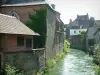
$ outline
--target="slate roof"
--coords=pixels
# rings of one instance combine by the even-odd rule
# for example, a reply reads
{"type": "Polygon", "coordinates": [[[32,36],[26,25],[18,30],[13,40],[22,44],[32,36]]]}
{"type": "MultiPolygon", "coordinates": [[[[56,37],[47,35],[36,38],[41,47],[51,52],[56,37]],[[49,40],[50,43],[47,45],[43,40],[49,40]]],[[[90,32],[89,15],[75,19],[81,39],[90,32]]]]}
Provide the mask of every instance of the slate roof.
{"type": "Polygon", "coordinates": [[[88,14],[86,15],[77,15],[77,19],[76,20],[78,24],[78,25],[82,25],[84,29],[85,28],[88,28],[89,24],[89,18],[88,14]]]}
{"type": "Polygon", "coordinates": [[[38,35],[40,34],[36,33],[25,25],[16,18],[14,17],[2,14],[0,14],[0,33],[11,34],[16,34],[29,35],[38,35]]]}
{"type": "Polygon", "coordinates": [[[35,2],[25,2],[23,3],[19,2],[21,3],[17,3],[13,4],[15,3],[9,4],[5,4],[1,5],[4,7],[5,6],[23,6],[34,5],[38,5],[45,4],[49,4],[45,1],[37,1],[35,2]]]}
{"type": "Polygon", "coordinates": [[[72,22],[68,24],[72,26],[72,28],[76,29],[80,28],[81,25],[83,29],[84,28],[88,28],[89,24],[90,23],[88,14],[86,15],[77,15],[77,18],[72,22]]]}
{"type": "Polygon", "coordinates": [[[84,20],[89,20],[89,18],[88,14],[86,15],[77,15],[77,19],[84,20]]]}
{"type": "Polygon", "coordinates": [[[100,20],[95,20],[95,22],[96,26],[100,26],[100,20]]]}
{"type": "Polygon", "coordinates": [[[6,4],[11,4],[24,3],[33,2],[42,1],[46,1],[44,0],[6,0],[6,4]]]}
{"type": "Polygon", "coordinates": [[[83,28],[88,28],[90,21],[88,20],[78,20],[78,24],[83,26],[83,28]]]}

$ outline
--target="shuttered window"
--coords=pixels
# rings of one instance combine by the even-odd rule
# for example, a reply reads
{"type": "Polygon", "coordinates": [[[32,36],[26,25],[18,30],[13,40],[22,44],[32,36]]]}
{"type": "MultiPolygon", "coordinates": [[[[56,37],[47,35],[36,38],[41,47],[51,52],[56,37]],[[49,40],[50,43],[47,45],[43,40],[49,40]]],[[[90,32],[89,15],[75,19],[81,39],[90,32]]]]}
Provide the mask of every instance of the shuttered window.
{"type": "Polygon", "coordinates": [[[32,39],[26,39],[26,48],[32,48],[32,39]]]}

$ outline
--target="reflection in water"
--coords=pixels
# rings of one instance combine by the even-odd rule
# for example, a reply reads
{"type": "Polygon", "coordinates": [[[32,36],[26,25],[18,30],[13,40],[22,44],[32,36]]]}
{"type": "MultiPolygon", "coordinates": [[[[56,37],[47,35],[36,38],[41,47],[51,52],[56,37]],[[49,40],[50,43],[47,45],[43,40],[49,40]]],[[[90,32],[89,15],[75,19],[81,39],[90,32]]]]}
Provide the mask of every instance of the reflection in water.
{"type": "Polygon", "coordinates": [[[50,75],[95,75],[93,69],[93,64],[92,59],[93,61],[92,57],[88,57],[90,56],[84,53],[84,52],[79,50],[71,49],[69,53],[64,59],[65,60],[63,60],[57,64],[53,70],[52,70],[50,75]]]}

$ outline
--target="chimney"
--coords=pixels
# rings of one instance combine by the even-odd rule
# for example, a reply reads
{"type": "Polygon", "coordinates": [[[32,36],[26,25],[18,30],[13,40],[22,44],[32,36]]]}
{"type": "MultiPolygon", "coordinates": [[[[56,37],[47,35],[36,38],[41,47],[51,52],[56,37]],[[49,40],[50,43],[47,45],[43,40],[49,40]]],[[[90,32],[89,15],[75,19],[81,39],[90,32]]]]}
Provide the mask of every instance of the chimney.
{"type": "Polygon", "coordinates": [[[51,4],[52,8],[55,9],[55,4],[51,4]]]}
{"type": "Polygon", "coordinates": [[[72,23],[72,19],[70,19],[70,23],[72,23]]]}
{"type": "Polygon", "coordinates": [[[87,15],[88,17],[88,12],[87,15]]]}

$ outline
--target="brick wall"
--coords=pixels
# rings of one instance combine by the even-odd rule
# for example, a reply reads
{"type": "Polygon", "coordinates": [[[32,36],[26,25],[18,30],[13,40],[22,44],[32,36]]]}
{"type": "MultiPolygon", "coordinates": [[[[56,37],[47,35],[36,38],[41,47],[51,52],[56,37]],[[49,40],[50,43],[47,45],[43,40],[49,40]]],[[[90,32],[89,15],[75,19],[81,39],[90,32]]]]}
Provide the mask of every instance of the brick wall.
{"type": "MultiPolygon", "coordinates": [[[[31,40],[32,38],[32,42],[33,40],[33,36],[24,36],[24,46],[23,46],[18,47],[17,44],[17,36],[21,36],[19,35],[7,35],[7,51],[21,51],[30,50],[26,48],[26,39],[30,38],[31,40]]],[[[32,43],[32,49],[33,47],[33,42],[32,43]]]]}
{"type": "Polygon", "coordinates": [[[47,6],[45,5],[34,5],[32,6],[15,6],[9,7],[11,6],[6,7],[2,7],[2,12],[0,13],[7,14],[8,14],[13,11],[13,12],[17,12],[16,13],[19,17],[22,22],[25,22],[29,20],[28,14],[31,13],[33,13],[34,14],[36,10],[39,10],[37,9],[47,6]]]}

